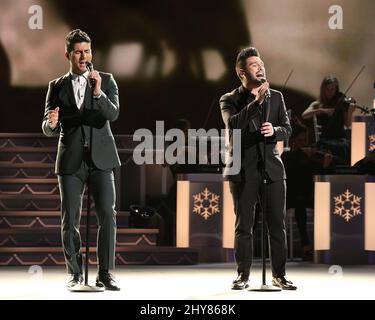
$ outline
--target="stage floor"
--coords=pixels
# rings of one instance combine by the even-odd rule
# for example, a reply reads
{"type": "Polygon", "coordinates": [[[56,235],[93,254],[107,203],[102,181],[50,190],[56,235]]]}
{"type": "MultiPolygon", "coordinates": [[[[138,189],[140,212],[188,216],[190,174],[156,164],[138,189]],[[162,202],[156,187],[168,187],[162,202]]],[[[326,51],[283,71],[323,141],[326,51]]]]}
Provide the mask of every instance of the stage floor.
{"type": "MultiPolygon", "coordinates": [[[[254,300],[262,299],[269,300],[334,299],[374,299],[373,289],[375,285],[375,266],[337,266],[321,265],[299,262],[290,262],[287,266],[288,277],[298,286],[298,291],[266,292],[234,291],[230,290],[230,286],[235,276],[235,267],[234,263],[216,264],[202,264],[190,266],[125,266],[117,268],[115,273],[117,281],[121,288],[120,292],[82,293],[71,293],[65,288],[66,278],[65,269],[58,267],[10,267],[0,267],[0,300],[10,299],[14,300],[25,299],[41,300],[70,299],[94,299],[104,300],[108,299],[135,300],[254,300]]],[[[252,268],[250,286],[255,287],[261,285],[261,264],[257,261],[252,268]]],[[[94,284],[97,269],[91,267],[89,284],[94,284]]],[[[268,285],[272,282],[268,271],[268,285]]]]}

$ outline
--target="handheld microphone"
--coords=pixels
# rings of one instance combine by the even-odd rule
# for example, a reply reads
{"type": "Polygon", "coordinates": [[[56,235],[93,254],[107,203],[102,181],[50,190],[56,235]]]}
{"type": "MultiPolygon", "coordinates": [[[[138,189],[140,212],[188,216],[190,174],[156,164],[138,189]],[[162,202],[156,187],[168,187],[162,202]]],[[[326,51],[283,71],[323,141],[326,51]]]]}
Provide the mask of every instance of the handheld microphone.
{"type": "MultiPolygon", "coordinates": [[[[268,89],[265,94],[265,99],[269,99],[271,95],[270,92],[270,90],[268,89]]],[[[264,78],[262,78],[261,81],[261,83],[265,83],[267,80],[264,78]]]]}
{"type": "MultiPolygon", "coordinates": [[[[88,61],[86,61],[86,67],[89,72],[92,72],[94,70],[93,65],[93,63],[88,61]]],[[[90,83],[91,87],[95,87],[96,83],[96,79],[90,79],[90,83]]]]}
{"type": "Polygon", "coordinates": [[[91,72],[93,71],[93,66],[92,62],[88,61],[86,61],[86,66],[88,71],[91,72]]]}

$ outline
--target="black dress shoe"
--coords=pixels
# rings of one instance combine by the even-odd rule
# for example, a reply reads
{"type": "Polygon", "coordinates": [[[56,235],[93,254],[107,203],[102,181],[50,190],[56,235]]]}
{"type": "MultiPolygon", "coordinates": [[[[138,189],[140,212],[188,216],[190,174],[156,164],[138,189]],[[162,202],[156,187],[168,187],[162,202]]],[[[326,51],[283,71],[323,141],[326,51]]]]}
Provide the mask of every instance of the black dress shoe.
{"type": "Polygon", "coordinates": [[[288,280],[283,276],[281,277],[273,277],[272,282],[273,285],[279,287],[284,290],[296,290],[297,288],[298,287],[294,286],[292,282],[288,280]]]}
{"type": "Polygon", "coordinates": [[[82,274],[76,273],[78,274],[71,274],[69,275],[69,279],[67,284],[67,288],[71,288],[75,286],[83,283],[83,278],[82,274]]]}
{"type": "Polygon", "coordinates": [[[244,273],[239,273],[238,277],[233,281],[232,286],[232,290],[241,290],[245,289],[249,287],[249,275],[244,273]]]}
{"type": "Polygon", "coordinates": [[[115,280],[114,280],[112,275],[108,272],[99,272],[97,277],[96,280],[96,286],[101,287],[103,287],[104,286],[106,290],[116,291],[120,291],[120,289],[116,284],[115,280]]]}

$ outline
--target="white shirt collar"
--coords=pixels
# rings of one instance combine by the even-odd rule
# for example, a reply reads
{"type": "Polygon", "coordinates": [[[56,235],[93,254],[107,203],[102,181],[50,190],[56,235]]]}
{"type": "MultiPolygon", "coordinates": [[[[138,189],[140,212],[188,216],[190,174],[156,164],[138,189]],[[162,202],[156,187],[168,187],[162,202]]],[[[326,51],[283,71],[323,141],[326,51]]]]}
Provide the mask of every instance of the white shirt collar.
{"type": "Polygon", "coordinates": [[[73,73],[74,72],[70,72],[71,78],[73,81],[76,80],[79,76],[83,76],[86,80],[87,79],[89,72],[90,71],[87,71],[82,74],[81,75],[73,73]]]}

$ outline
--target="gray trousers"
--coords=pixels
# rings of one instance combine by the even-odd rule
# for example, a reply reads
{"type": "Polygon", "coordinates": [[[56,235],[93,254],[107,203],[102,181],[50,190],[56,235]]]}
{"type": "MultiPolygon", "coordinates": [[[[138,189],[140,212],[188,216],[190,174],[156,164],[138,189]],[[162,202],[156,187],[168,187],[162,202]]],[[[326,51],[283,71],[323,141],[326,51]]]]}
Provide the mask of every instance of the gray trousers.
{"type": "MultiPolygon", "coordinates": [[[[61,234],[67,270],[69,274],[82,273],[81,239],[79,230],[83,197],[86,183],[88,182],[88,160],[82,162],[81,166],[75,174],[59,175],[58,179],[60,191],[62,220],[61,234]]],[[[116,233],[115,189],[113,170],[103,170],[93,167],[91,177],[91,193],[95,203],[98,226],[97,243],[97,257],[99,270],[108,270],[114,268],[116,233]]]]}

